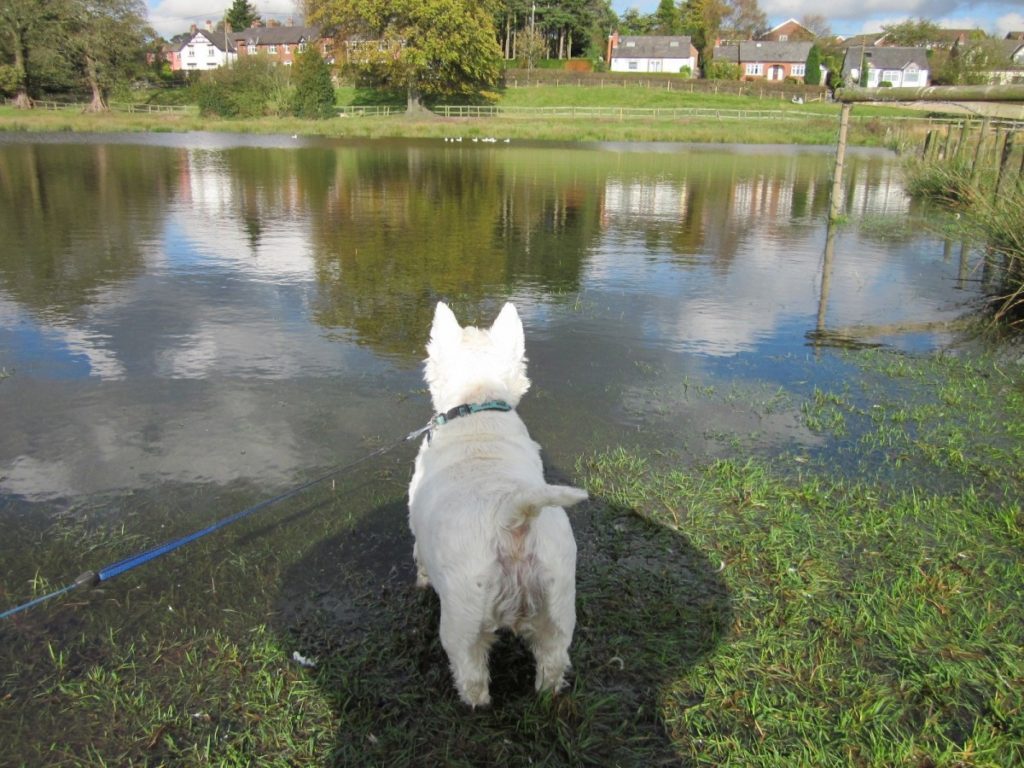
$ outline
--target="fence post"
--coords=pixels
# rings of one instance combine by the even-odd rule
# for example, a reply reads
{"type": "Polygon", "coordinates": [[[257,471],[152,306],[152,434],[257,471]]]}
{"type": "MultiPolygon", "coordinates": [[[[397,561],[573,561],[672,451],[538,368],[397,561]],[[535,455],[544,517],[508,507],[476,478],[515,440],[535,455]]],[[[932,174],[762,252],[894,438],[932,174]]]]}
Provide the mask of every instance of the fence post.
{"type": "Polygon", "coordinates": [[[994,191],[994,197],[998,198],[999,189],[1013,150],[1015,134],[1013,131],[1007,133],[1002,149],[1001,158],[994,191]]]}
{"type": "Polygon", "coordinates": [[[833,174],[833,184],[830,196],[829,222],[831,223],[837,220],[840,213],[844,166],[850,114],[852,105],[848,102],[844,102],[841,109],[840,124],[835,164],[833,174]]]}
{"type": "Polygon", "coordinates": [[[989,125],[989,117],[983,118],[977,145],[975,151],[971,172],[970,179],[973,182],[978,171],[978,165],[982,155],[983,149],[987,136],[989,125]]]}

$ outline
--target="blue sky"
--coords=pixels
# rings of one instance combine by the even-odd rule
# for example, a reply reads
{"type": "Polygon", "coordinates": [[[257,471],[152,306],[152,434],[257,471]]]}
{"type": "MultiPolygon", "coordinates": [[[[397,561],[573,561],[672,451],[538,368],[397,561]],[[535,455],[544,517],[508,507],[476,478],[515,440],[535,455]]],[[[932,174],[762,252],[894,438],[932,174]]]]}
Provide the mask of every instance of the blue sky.
{"type": "MultiPolygon", "coordinates": [[[[792,17],[798,19],[809,14],[823,14],[830,21],[833,33],[847,35],[880,30],[881,26],[919,17],[930,19],[945,27],[962,28],[979,27],[989,33],[1003,36],[1008,30],[1024,30],[1024,0],[1002,0],[998,2],[972,2],[965,0],[833,0],[826,5],[819,0],[760,0],[760,6],[767,14],[772,26],[792,17]]],[[[216,23],[232,0],[220,0],[223,6],[213,5],[207,0],[148,0],[150,22],[165,38],[188,29],[191,23],[204,24],[207,18],[216,23]]],[[[301,17],[295,0],[251,0],[263,16],[284,19],[291,17],[298,23],[301,17]]],[[[651,13],[657,6],[659,0],[613,0],[613,7],[620,15],[632,6],[644,13],[651,13]]]]}

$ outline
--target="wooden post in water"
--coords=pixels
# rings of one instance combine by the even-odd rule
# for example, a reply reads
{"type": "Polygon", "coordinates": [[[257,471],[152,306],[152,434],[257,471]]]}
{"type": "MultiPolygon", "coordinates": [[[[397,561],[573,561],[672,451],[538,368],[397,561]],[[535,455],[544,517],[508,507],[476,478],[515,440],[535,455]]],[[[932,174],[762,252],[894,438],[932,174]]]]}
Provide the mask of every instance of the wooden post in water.
{"type": "Polygon", "coordinates": [[[994,196],[998,198],[1000,186],[1011,156],[1013,151],[1014,144],[1015,132],[1011,131],[1006,135],[1002,150],[994,192],[994,196]]]}
{"type": "Polygon", "coordinates": [[[987,136],[989,125],[989,118],[985,117],[982,122],[980,133],[976,147],[971,170],[970,178],[973,183],[978,171],[979,160],[982,156],[984,146],[987,136]]]}
{"type": "Polygon", "coordinates": [[[942,159],[948,159],[952,140],[953,130],[953,126],[949,125],[947,128],[946,139],[942,153],[942,159]]]}
{"type": "Polygon", "coordinates": [[[840,215],[844,165],[850,114],[852,106],[849,102],[844,102],[841,109],[839,135],[837,145],[836,159],[833,174],[833,183],[830,197],[829,224],[835,222],[840,215]]]}

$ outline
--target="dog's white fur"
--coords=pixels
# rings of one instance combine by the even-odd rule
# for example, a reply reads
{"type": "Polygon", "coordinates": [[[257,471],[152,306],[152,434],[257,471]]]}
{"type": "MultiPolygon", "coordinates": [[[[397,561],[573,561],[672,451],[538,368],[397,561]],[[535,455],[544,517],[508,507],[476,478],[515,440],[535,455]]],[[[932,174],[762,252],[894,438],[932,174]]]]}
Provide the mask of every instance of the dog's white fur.
{"type": "MultiPolygon", "coordinates": [[[[564,507],[588,498],[584,490],[545,483],[538,444],[533,441],[515,410],[506,412],[484,411],[451,420],[435,429],[421,445],[409,491],[410,525],[415,538],[414,552],[419,587],[433,586],[441,602],[440,634],[461,700],[473,707],[490,704],[488,654],[497,630],[507,627],[526,641],[536,661],[535,689],[560,691],[569,662],[568,649],[575,626],[575,542],[564,507]]],[[[489,330],[460,326],[448,305],[436,305],[424,373],[437,414],[462,404],[502,400],[514,408],[528,389],[523,327],[515,307],[507,302],[489,330]]]]}

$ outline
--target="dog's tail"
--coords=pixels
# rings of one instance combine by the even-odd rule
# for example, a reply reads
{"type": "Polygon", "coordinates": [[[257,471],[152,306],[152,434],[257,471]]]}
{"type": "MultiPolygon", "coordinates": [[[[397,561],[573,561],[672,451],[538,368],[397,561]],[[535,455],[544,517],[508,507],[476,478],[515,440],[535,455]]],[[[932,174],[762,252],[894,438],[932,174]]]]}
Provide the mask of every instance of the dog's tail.
{"type": "Polygon", "coordinates": [[[545,507],[568,507],[585,500],[589,497],[587,491],[569,486],[544,484],[523,489],[513,493],[510,497],[506,512],[504,524],[511,529],[524,524],[538,515],[541,509],[545,507]]]}

